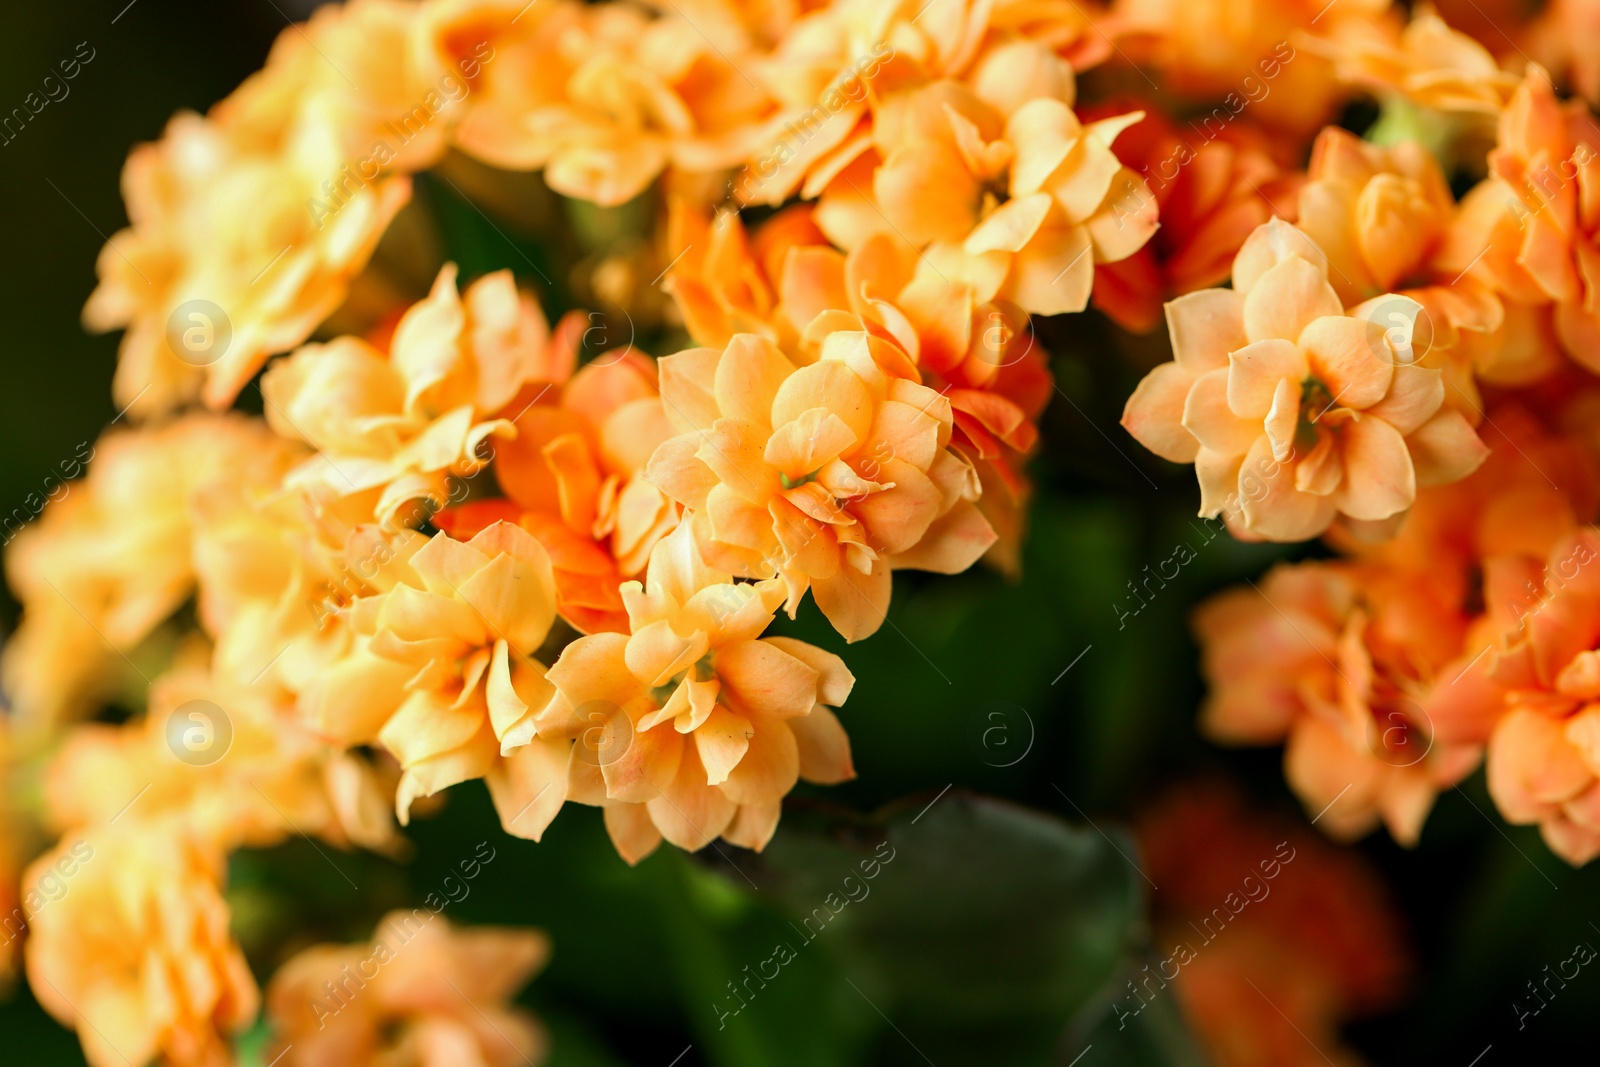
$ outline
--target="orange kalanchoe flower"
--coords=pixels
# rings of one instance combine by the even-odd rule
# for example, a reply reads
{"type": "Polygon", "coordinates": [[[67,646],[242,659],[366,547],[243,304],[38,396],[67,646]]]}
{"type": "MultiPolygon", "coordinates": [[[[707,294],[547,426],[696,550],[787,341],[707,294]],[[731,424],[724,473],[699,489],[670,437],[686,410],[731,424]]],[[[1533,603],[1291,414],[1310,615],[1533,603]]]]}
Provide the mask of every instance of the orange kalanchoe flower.
{"type": "Polygon", "coordinates": [[[287,478],[286,484],[326,496],[368,495],[370,513],[382,522],[411,500],[422,499],[442,503],[449,498],[448,478],[476,474],[488,461],[479,453],[491,438],[509,438],[517,431],[512,419],[498,417],[528,381],[549,377],[549,364],[561,356],[552,351],[546,322],[532,299],[518,293],[509,270],[485,276],[457,295],[455,266],[447,263],[438,276],[429,297],[408,309],[395,328],[386,355],[359,338],[345,337],[329,343],[309,345],[271,367],[261,382],[268,422],[284,438],[305,440],[319,453],[287,478]]]}
{"type": "Polygon", "coordinates": [[[1115,0],[1112,6],[1124,53],[1153,68],[1172,90],[1203,101],[1222,122],[1248,107],[1264,125],[1305,135],[1331,119],[1344,94],[1328,62],[1302,49],[1309,39],[1373,33],[1371,26],[1391,22],[1392,0],[1345,0],[1330,6],[1323,0],[1115,0]]]}
{"type": "MultiPolygon", "coordinates": [[[[1329,280],[1325,254],[1305,234],[1279,219],[1259,227],[1235,257],[1232,290],[1215,289],[1189,294],[1166,305],[1176,361],[1152,370],[1127,402],[1122,424],[1147,447],[1170,461],[1195,463],[1202,490],[1201,516],[1216,517],[1235,492],[1243,503],[1226,516],[1231,527],[1258,538],[1292,541],[1319,535],[1340,515],[1359,522],[1398,524],[1421,486],[1457,481],[1480,465],[1488,452],[1462,415],[1444,405],[1442,374],[1414,363],[1411,331],[1416,315],[1392,325],[1347,313],[1329,280]]],[[[1390,295],[1370,302],[1378,308],[1415,303],[1390,295]]]]}
{"type": "Polygon", "coordinates": [[[303,728],[287,706],[276,706],[251,689],[216,683],[204,665],[206,648],[186,649],[176,667],[153,682],[146,716],[127,725],[85,724],[72,733],[52,761],[43,784],[47,822],[64,832],[108,826],[138,796],[140,818],[165,817],[197,840],[227,850],[243,847],[270,847],[297,833],[316,835],[340,848],[355,846],[390,852],[398,846],[388,797],[393,791],[392,775],[385,782],[361,756],[329,746],[303,728]]]}
{"type": "Polygon", "coordinates": [[[66,480],[88,471],[83,480],[45,485],[46,498],[29,497],[27,505],[43,510],[40,522],[17,533],[4,559],[10,587],[23,607],[23,620],[6,644],[0,670],[20,735],[84,715],[117,684],[117,673],[128,655],[195,592],[196,573],[192,550],[196,499],[221,482],[258,489],[275,488],[284,469],[301,452],[257,421],[234,415],[197,414],[154,427],[118,428],[91,446],[86,443],[60,465],[66,480]]]}
{"type": "Polygon", "coordinates": [[[774,345],[757,335],[737,335],[722,352],[699,348],[662,359],[662,397],[677,435],[656,449],[645,476],[691,511],[695,535],[710,565],[739,576],[784,578],[787,610],[793,615],[808,588],[832,624],[851,642],[875,633],[886,617],[894,569],[913,568],[955,574],[969,567],[994,543],[996,534],[974,504],[980,490],[971,463],[948,448],[953,424],[951,401],[908,377],[917,373],[900,349],[866,332],[839,331],[826,336],[817,362],[797,369],[774,345]]]}
{"type": "Polygon", "coordinates": [[[513,523],[532,533],[549,554],[554,568],[561,616],[579,632],[626,631],[627,623],[617,585],[643,570],[652,546],[677,523],[682,509],[641,475],[654,449],[672,435],[657,389],[655,362],[631,349],[608,351],[574,373],[582,315],[574,312],[558,328],[562,358],[549,368],[548,380],[527,385],[511,406],[518,411],[515,437],[498,444],[493,470],[506,498],[474,501],[438,514],[435,524],[457,537],[469,537],[497,520],[513,523]]]}
{"type": "Polygon", "coordinates": [[[340,210],[321,225],[306,204],[343,161],[330,154],[323,165],[252,152],[218,122],[182,113],[171,121],[162,141],[136,149],[128,159],[122,183],[131,225],[108,241],[97,264],[100,283],[84,309],[84,322],[96,332],[125,327],[114,385],[115,401],[136,416],[155,416],[202,397],[212,408],[226,408],[271,354],[300,344],[342,301],[349,284],[366,263],[387,225],[410,197],[409,179],[397,176],[352,192],[340,210]]]}
{"type": "Polygon", "coordinates": [[[125,1067],[158,1058],[177,1067],[223,1067],[233,1061],[226,1034],[246,1028],[256,1017],[259,995],[246,961],[229,933],[229,911],[220,891],[225,872],[222,854],[192,841],[180,828],[161,821],[147,823],[134,816],[103,832],[67,837],[33,863],[23,881],[29,885],[49,874],[65,879],[69,891],[31,911],[25,952],[29,983],[40,1003],[63,1024],[77,1029],[89,1067],[125,1067]]]}
{"type": "MultiPolygon", "coordinates": [[[[528,657],[542,645],[555,618],[557,593],[549,557],[536,539],[520,528],[501,521],[462,543],[441,532],[411,554],[391,584],[375,596],[357,598],[347,610],[352,630],[369,638],[374,670],[385,660],[404,665],[409,675],[400,703],[378,732],[376,739],[400,761],[403,771],[394,802],[402,825],[408,822],[411,802],[463,781],[487,776],[504,821],[518,814],[501,803],[502,790],[515,781],[525,758],[515,752],[533,740],[533,715],[550,697],[542,666],[528,657]]],[[[346,685],[359,688],[359,678],[349,678],[346,685]]]]}
{"type": "Polygon", "coordinates": [[[454,138],[462,150],[504,170],[543,170],[546,184],[564,195],[605,205],[620,205],[639,195],[670,165],[701,174],[735,166],[768,140],[763,129],[775,111],[774,99],[743,71],[757,66],[756,44],[737,22],[722,21],[713,41],[686,14],[670,7],[658,15],[626,4],[590,5],[561,0],[531,9],[512,3],[466,5],[463,16],[440,18],[442,39],[489,35],[497,54],[485,71],[454,138]]]}
{"type": "Polygon", "coordinates": [[[1331,846],[1300,824],[1260,814],[1258,807],[1219,783],[1195,782],[1169,790],[1138,820],[1137,833],[1151,879],[1160,885],[1152,900],[1155,947],[1165,958],[1145,971],[1132,991],[1115,1002],[1118,1017],[1142,1012],[1146,1000],[1163,994],[1169,981],[1209,1060],[1221,1067],[1354,1067],[1361,1062],[1338,1034],[1344,1021],[1393,1010],[1404,992],[1410,968],[1404,933],[1381,877],[1356,853],[1331,846]]]}
{"type": "Polygon", "coordinates": [[[1388,23],[1374,22],[1333,38],[1304,38],[1300,44],[1333,60],[1340,81],[1375,92],[1395,93],[1424,108],[1444,112],[1460,112],[1495,115],[1504,107],[1517,83],[1517,77],[1501,68],[1485,45],[1452,28],[1429,9],[1416,14],[1397,34],[1388,23]]]}
{"type": "Polygon", "coordinates": [[[1317,136],[1299,205],[1299,226],[1328,256],[1330,281],[1346,306],[1365,305],[1356,312],[1375,318],[1386,330],[1409,319],[1416,361],[1445,373],[1447,401],[1476,426],[1483,412],[1474,372],[1485,363],[1492,335],[1504,325],[1504,307],[1488,286],[1441,263],[1452,251],[1449,235],[1457,210],[1444,176],[1431,152],[1413,141],[1385,147],[1370,144],[1332,126],[1317,136]],[[1397,294],[1409,300],[1377,300],[1385,294],[1397,294]]]}
{"type": "Polygon", "coordinates": [[[1592,0],[1551,0],[1526,30],[1527,49],[1535,59],[1553,72],[1557,79],[1570,86],[1592,106],[1600,105],[1600,4],[1592,0]]]}
{"type": "Polygon", "coordinates": [[[977,505],[999,536],[985,558],[1008,573],[1017,573],[1029,486],[1022,465],[1039,441],[1035,424],[1053,390],[1043,346],[1037,345],[1026,315],[1001,300],[978,304],[971,286],[918,270],[917,252],[889,234],[873,234],[846,255],[831,247],[811,221],[811,207],[796,205],[762,226],[748,242],[737,214],[724,211],[709,225],[682,204],[673,213],[673,228],[687,251],[671,272],[673,293],[695,339],[715,348],[727,344],[734,322],[745,324],[807,360],[815,360],[826,337],[836,330],[863,331],[899,347],[920,372],[922,383],[948,397],[952,411],[951,447],[974,463],[983,489],[977,505]],[[697,258],[694,253],[697,242],[710,247],[697,258]]]}
{"type": "Polygon", "coordinates": [[[808,357],[820,354],[820,343],[835,330],[864,331],[899,348],[918,369],[922,383],[948,399],[952,415],[951,449],[974,464],[982,492],[976,504],[998,537],[984,558],[1008,573],[1017,573],[1030,486],[1023,467],[1039,440],[1036,424],[1054,389],[1043,346],[1037,344],[1028,316],[1004,301],[977,302],[971,286],[919,271],[916,252],[887,234],[874,234],[844,256],[829,248],[790,257],[784,276],[785,308],[789,313],[816,313],[802,331],[801,346],[808,357]]]}
{"type": "Polygon", "coordinates": [[[519,1063],[535,1067],[544,1060],[549,1040],[536,1018],[508,1003],[549,958],[549,939],[539,931],[501,927],[455,927],[429,907],[389,913],[379,924],[370,945],[316,945],[297,954],[278,969],[266,992],[266,1009],[275,1037],[264,1058],[287,1067],[342,1067],[355,1064],[404,1064],[413,1067],[513,1067],[519,1063]]]}
{"type": "Polygon", "coordinates": [[[200,398],[213,408],[226,408],[271,355],[299,346],[342,303],[393,218],[411,197],[410,173],[431,166],[442,156],[475,84],[495,55],[485,27],[455,26],[462,34],[440,41],[431,36],[451,4],[398,4],[382,0],[358,0],[321,8],[307,23],[283,30],[264,67],[203,118],[186,112],[173,119],[161,141],[131,153],[122,181],[131,225],[108,242],[97,265],[101,283],[84,310],[85,323],[97,330],[125,327],[114,394],[136,417],[157,415],[200,398]]]}
{"type": "Polygon", "coordinates": [[[1577,867],[1600,854],[1600,659],[1600,532],[1590,526],[1556,543],[1542,563],[1516,557],[1501,561],[1486,574],[1485,595],[1493,616],[1506,624],[1490,675],[1508,690],[1505,712],[1489,740],[1488,777],[1490,792],[1505,819],[1516,824],[1537,823],[1549,848],[1577,867]]]}
{"type": "MultiPolygon", "coordinates": [[[[1204,730],[1214,739],[1238,745],[1286,742],[1285,771],[1291,786],[1325,831],[1344,840],[1361,836],[1382,821],[1396,841],[1413,846],[1436,794],[1471,773],[1481,757],[1481,744],[1453,744],[1438,736],[1425,707],[1433,690],[1467,674],[1467,615],[1416,575],[1388,567],[1309,563],[1274,568],[1255,589],[1229,591],[1200,607],[1193,629],[1203,648],[1204,671],[1212,689],[1201,716],[1204,730]]],[[[1463,699],[1479,683],[1461,682],[1463,699]]]]}
{"type": "Polygon", "coordinates": [[[722,348],[737,333],[759,333],[787,349],[820,309],[785,292],[792,250],[797,253],[796,277],[806,276],[804,266],[821,256],[838,255],[813,220],[813,207],[808,204],[791,205],[748,233],[737,211],[723,210],[710,217],[686,197],[674,197],[668,205],[666,257],[670,260],[664,286],[671,294],[691,338],[698,344],[722,348]]]}
{"type": "Polygon", "coordinates": [[[900,93],[886,103],[873,128],[873,149],[830,183],[817,207],[816,222],[839,247],[852,249],[874,234],[885,233],[926,251],[918,271],[969,285],[978,304],[1002,298],[1028,313],[1049,315],[1080,311],[1088,304],[1096,263],[1116,262],[1136,252],[1156,230],[1156,203],[1142,177],[1123,165],[1109,146],[1123,129],[1143,116],[1136,112],[1084,125],[1069,107],[1070,87],[1057,96],[1035,96],[1008,113],[959,83],[947,81],[900,93]]]}
{"type": "Polygon", "coordinates": [[[620,854],[635,864],[666,839],[681,848],[695,851],[720,836],[736,845],[760,850],[775,832],[783,800],[799,778],[830,785],[854,777],[848,740],[831,707],[842,706],[855,680],[838,656],[795,639],[759,637],[784,599],[783,582],[738,583],[703,562],[687,521],[654,548],[645,585],[633,581],[622,586],[633,633],[590,635],[568,645],[547,676],[556,693],[536,721],[540,738],[579,738],[570,762],[551,764],[549,781],[569,800],[604,805],[606,825],[620,854]]]}
{"type": "Polygon", "coordinates": [[[557,519],[576,537],[590,539],[604,546],[615,562],[616,573],[626,578],[642,572],[654,543],[677,523],[678,509],[641,475],[654,449],[673,434],[660,399],[655,362],[631,349],[609,350],[572,374],[570,367],[557,371],[550,383],[556,388],[528,387],[538,401],[525,405],[517,422],[518,436],[497,449],[495,474],[507,497],[522,507],[557,519]]]}
{"type": "Polygon", "coordinates": [[[1374,545],[1338,529],[1330,540],[1355,560],[1279,567],[1254,590],[1232,590],[1202,607],[1194,619],[1212,689],[1201,718],[1206,733],[1227,743],[1263,744],[1287,739],[1286,770],[1291,784],[1323,827],[1339,837],[1364,833],[1381,817],[1402,843],[1413,841],[1436,791],[1469,771],[1507,713],[1507,693],[1490,652],[1547,605],[1539,575],[1547,555],[1600,513],[1600,465],[1578,437],[1550,433],[1526,409],[1501,404],[1484,421],[1493,452],[1480,470],[1459,483],[1423,490],[1396,538],[1374,545]]]}
{"type": "Polygon", "coordinates": [[[1283,163],[1268,136],[1244,117],[1224,124],[1205,116],[1189,128],[1199,136],[1191,137],[1153,106],[1122,101],[1079,112],[1085,118],[1096,119],[1137,109],[1145,116],[1118,134],[1112,148],[1146,181],[1157,205],[1160,228],[1146,245],[1124,260],[1096,265],[1094,304],[1128,330],[1148,332],[1160,323],[1163,301],[1225,281],[1240,247],[1254,230],[1277,214],[1293,222],[1300,179],[1283,163]]]}
{"type": "Polygon", "coordinates": [[[1553,309],[1554,333],[1566,355],[1592,372],[1600,371],[1600,233],[1600,125],[1580,101],[1559,102],[1543,68],[1531,66],[1499,120],[1499,144],[1489,155],[1491,176],[1466,195],[1453,242],[1450,265],[1471,271],[1513,303],[1553,309]]]}

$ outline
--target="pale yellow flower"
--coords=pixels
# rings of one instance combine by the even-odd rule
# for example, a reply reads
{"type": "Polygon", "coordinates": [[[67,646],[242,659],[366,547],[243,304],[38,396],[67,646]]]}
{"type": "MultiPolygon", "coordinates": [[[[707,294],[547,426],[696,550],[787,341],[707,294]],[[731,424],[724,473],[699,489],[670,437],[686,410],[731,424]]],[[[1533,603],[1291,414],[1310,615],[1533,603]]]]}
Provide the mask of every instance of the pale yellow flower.
{"type": "Polygon", "coordinates": [[[362,1063],[417,1067],[534,1067],[543,1060],[548,1041],[542,1027],[526,1012],[509,1004],[529,978],[542,968],[550,953],[548,938],[539,931],[498,927],[457,927],[438,915],[431,905],[385,915],[369,945],[317,945],[302,951],[279,967],[266,992],[266,1009],[276,1037],[265,1058],[284,1067],[348,1067],[362,1063]]]}
{"type": "Polygon", "coordinates": [[[635,864],[665,839],[683,849],[698,850],[719,836],[742,847],[761,849],[775,832],[783,799],[799,779],[832,784],[854,777],[847,736],[830,707],[843,704],[855,680],[838,656],[794,639],[760,637],[784,597],[782,582],[739,583],[703,562],[687,522],[654,548],[645,585],[633,581],[622,586],[633,633],[591,635],[570,644],[548,674],[555,693],[536,721],[541,738],[574,738],[574,758],[553,767],[541,786],[578,802],[605,805],[606,826],[623,858],[635,864]]]}
{"type": "Polygon", "coordinates": [[[30,911],[26,961],[29,983],[40,1004],[64,1025],[76,1029],[90,1067],[125,1067],[157,1059],[177,1067],[223,1067],[233,1061],[227,1035],[246,1027],[256,1017],[259,993],[241,952],[229,933],[229,910],[221,891],[226,868],[221,853],[190,838],[175,824],[129,817],[101,831],[67,837],[32,864],[23,880],[29,885],[53,870],[64,879],[65,892],[30,911]]]}

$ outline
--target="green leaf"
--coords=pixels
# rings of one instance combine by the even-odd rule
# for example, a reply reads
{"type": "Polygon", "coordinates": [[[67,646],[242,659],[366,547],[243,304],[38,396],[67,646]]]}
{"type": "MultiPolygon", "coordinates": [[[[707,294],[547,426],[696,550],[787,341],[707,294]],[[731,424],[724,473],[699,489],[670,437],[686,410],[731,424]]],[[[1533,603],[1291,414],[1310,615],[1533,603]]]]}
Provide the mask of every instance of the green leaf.
{"type": "Polygon", "coordinates": [[[829,817],[791,811],[751,877],[799,915],[794,946],[801,958],[821,952],[838,961],[845,997],[857,997],[883,1019],[876,1062],[940,1064],[1046,1063],[1073,1015],[1109,981],[1138,934],[1140,900],[1135,871],[1105,836],[1008,803],[955,793],[940,797],[927,808],[907,807],[875,818],[829,817]]]}

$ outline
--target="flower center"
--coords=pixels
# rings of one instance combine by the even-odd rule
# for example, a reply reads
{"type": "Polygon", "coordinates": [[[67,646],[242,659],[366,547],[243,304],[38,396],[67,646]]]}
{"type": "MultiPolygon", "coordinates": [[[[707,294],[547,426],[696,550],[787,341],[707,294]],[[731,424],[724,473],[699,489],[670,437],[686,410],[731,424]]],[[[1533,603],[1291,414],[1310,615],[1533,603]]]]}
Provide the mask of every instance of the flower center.
{"type": "Polygon", "coordinates": [[[1318,422],[1333,405],[1336,399],[1326,385],[1315,377],[1309,376],[1301,382],[1302,394],[1295,437],[1296,451],[1313,449],[1318,441],[1318,422]]]}
{"type": "Polygon", "coordinates": [[[687,669],[672,677],[667,682],[649,689],[648,695],[657,708],[663,707],[680,685],[692,674],[695,681],[705,682],[711,680],[716,676],[712,665],[712,653],[708,652],[687,669]]]}
{"type": "Polygon", "coordinates": [[[785,490],[794,489],[805,485],[815,480],[820,472],[820,468],[797,478],[790,478],[787,474],[780,472],[780,483],[785,490]]]}

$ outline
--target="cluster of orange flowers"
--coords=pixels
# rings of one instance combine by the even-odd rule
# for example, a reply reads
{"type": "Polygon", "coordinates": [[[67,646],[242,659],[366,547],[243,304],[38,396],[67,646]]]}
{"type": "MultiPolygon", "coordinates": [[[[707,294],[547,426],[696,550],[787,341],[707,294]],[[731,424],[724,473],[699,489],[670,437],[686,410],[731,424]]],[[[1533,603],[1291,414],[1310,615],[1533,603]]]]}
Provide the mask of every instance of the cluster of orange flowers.
{"type": "MultiPolygon", "coordinates": [[[[123,173],[130,226],[105,245],[86,323],[124,331],[113,392],[129,424],[106,433],[84,478],[14,542],[6,564],[25,615],[0,665],[13,710],[1,752],[9,769],[45,764],[38,824],[60,840],[21,877],[28,975],[46,1008],[78,1029],[91,1062],[227,1063],[227,1035],[253,1020],[261,997],[227,926],[226,855],[300,834],[383,851],[440,790],[483,778],[507,833],[537,841],[567,801],[599,806],[618,852],[632,864],[660,845],[764,847],[797,780],[836,784],[855,774],[839,708],[855,680],[838,655],[765,630],[807,596],[847,642],[871,636],[885,622],[895,570],[1017,569],[1030,489],[1024,469],[1053,383],[1030,319],[1099,309],[1132,331],[1166,318],[1174,354],[1130,398],[1124,425],[1156,454],[1197,468],[1203,509],[1244,539],[1327,538],[1348,558],[1287,568],[1208,607],[1198,623],[1216,689],[1204,718],[1219,738],[1287,742],[1290,780],[1341,834],[1379,820],[1413,840],[1434,794],[1467,774],[1487,747],[1495,800],[1576,863],[1600,850],[1600,589],[1597,470],[1582,371],[1600,369],[1600,136],[1582,103],[1560,101],[1540,66],[1510,74],[1490,50],[1429,13],[1408,21],[1385,0],[1118,0],[1109,8],[1063,0],[667,0],[352,0],[282,34],[265,67],[206,115],[182,114],[123,173]],[[661,211],[649,252],[690,348],[655,358],[624,346],[581,362],[582,314],[555,323],[505,270],[463,282],[450,264],[410,306],[368,267],[411,198],[414,173],[537,172],[561,196],[615,207],[654,189],[661,211]],[[1447,130],[1449,144],[1368,143],[1324,123],[1360,91],[1382,96],[1389,129],[1447,130]],[[1484,179],[1458,203],[1436,158],[1496,135],[1484,179]],[[80,724],[111,700],[145,709],[123,725],[80,724]],[[1089,69],[1107,91],[1080,106],[1078,76],[1089,69]],[[253,382],[264,416],[228,412],[253,382]],[[1184,129],[1167,97],[1205,108],[1184,129]]],[[[429,984],[457,972],[531,1048],[535,1024],[501,1008],[544,955],[530,935],[443,931],[403,947],[319,949],[285,966],[266,1000],[292,1062],[501,1062],[509,1054],[429,984]],[[294,992],[382,949],[400,959],[329,1032],[294,992]]],[[[1600,56],[1549,21],[1590,17],[1571,3],[1524,29],[1549,66],[1591,92],[1600,56]]]]}
{"type": "MultiPolygon", "coordinates": [[[[1276,218],[1255,229],[1234,256],[1231,288],[1193,291],[1166,304],[1175,360],[1152,371],[1128,402],[1123,425],[1159,456],[1196,466],[1204,516],[1221,518],[1240,539],[1294,541],[1321,536],[1344,558],[1280,566],[1253,588],[1226,593],[1203,607],[1194,620],[1213,690],[1201,718],[1210,736],[1230,743],[1284,743],[1288,781],[1330,833],[1354,838],[1382,822],[1399,842],[1414,844],[1438,792],[1456,785],[1486,759],[1490,793],[1509,822],[1538,824],[1550,848],[1576,865],[1600,855],[1600,683],[1584,680],[1600,661],[1600,571],[1588,566],[1600,548],[1597,439],[1588,426],[1600,396],[1592,377],[1600,342],[1600,125],[1581,101],[1561,102],[1539,66],[1514,80],[1489,64],[1467,86],[1495,120],[1485,176],[1456,202],[1433,155],[1412,141],[1379,148],[1332,128],[1318,135],[1299,195],[1297,226],[1276,218]]],[[[1407,34],[1450,32],[1419,19],[1407,34]]]]}

